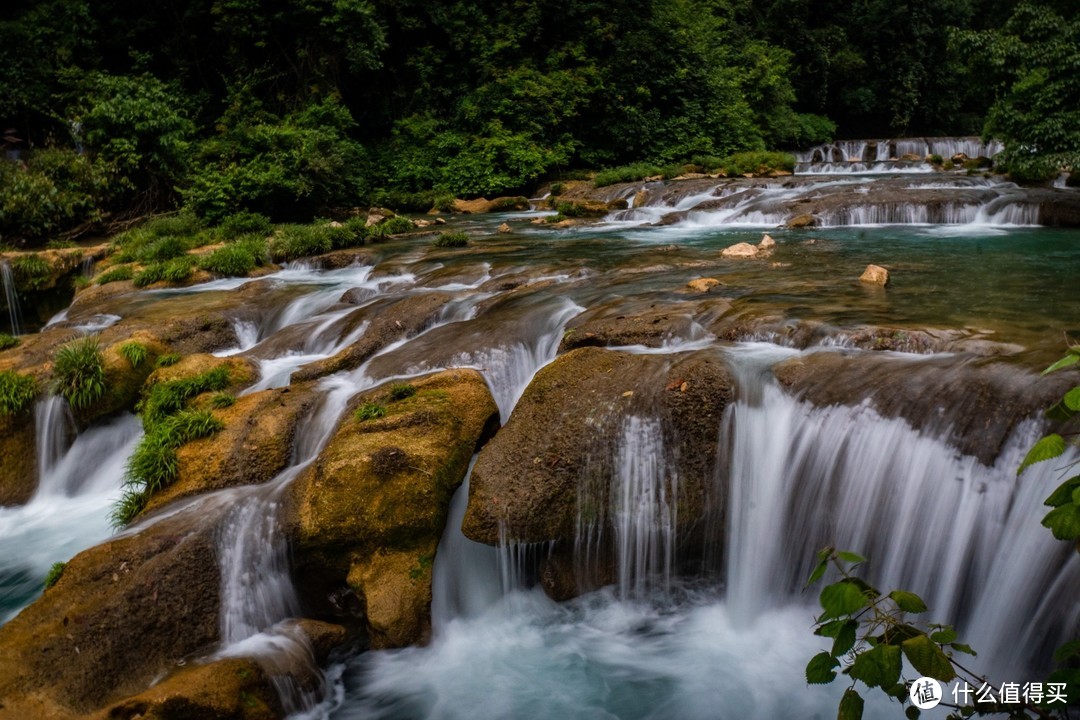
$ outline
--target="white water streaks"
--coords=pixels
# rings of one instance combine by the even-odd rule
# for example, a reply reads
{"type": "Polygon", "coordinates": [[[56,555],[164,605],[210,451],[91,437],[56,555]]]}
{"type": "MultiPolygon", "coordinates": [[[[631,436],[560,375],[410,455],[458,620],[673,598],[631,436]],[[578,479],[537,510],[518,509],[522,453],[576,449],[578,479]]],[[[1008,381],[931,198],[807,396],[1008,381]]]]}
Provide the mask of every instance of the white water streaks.
{"type": "Polygon", "coordinates": [[[6,259],[0,259],[0,284],[2,288],[5,302],[8,312],[9,325],[11,335],[16,336],[21,335],[21,314],[17,289],[16,289],[14,276],[10,262],[6,259]]]}

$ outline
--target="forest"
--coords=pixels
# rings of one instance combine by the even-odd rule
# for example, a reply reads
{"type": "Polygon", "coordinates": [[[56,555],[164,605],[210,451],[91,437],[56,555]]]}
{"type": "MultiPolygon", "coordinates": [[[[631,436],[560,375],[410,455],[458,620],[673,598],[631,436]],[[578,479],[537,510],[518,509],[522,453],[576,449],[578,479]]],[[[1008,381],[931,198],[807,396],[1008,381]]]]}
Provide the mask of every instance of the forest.
{"type": "Polygon", "coordinates": [[[173,0],[149,5],[131,0],[16,0],[0,22],[0,56],[7,91],[0,95],[0,125],[7,162],[0,162],[0,243],[29,245],[182,206],[213,223],[239,211],[260,212],[276,221],[309,220],[363,202],[424,211],[444,198],[526,193],[540,181],[634,162],[681,163],[746,151],[794,149],[834,138],[978,134],[1006,143],[998,165],[1019,181],[1037,182],[1080,159],[1080,19],[1071,0],[762,0],[650,0],[609,2],[353,0],[173,0]]]}

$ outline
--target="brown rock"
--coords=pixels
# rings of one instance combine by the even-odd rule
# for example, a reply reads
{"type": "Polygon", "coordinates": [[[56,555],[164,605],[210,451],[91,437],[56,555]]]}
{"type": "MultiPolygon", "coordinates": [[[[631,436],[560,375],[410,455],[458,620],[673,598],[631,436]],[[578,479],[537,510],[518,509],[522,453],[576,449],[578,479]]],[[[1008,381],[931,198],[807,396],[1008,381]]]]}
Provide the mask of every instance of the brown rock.
{"type": "Polygon", "coordinates": [[[694,292],[698,292],[705,293],[718,286],[721,285],[720,281],[714,278],[696,278],[687,283],[687,287],[694,292]]]}
{"type": "Polygon", "coordinates": [[[506,234],[511,232],[511,228],[508,223],[504,222],[498,226],[497,231],[502,234],[506,234]]]}
{"type": "Polygon", "coordinates": [[[400,647],[423,640],[430,630],[431,566],[446,519],[450,497],[462,480],[477,445],[497,427],[497,409],[482,376],[475,370],[448,370],[411,382],[416,392],[405,400],[391,401],[383,388],[369,391],[354,399],[350,407],[376,401],[387,409],[384,417],[359,422],[350,411],[315,463],[288,488],[284,503],[294,562],[294,572],[308,604],[327,616],[339,616],[345,625],[358,623],[343,602],[332,600],[354,592],[361,623],[373,647],[400,647]]]}
{"type": "Polygon", "coordinates": [[[15,416],[0,414],[0,507],[25,504],[32,498],[37,488],[36,436],[32,405],[27,410],[15,416]]]}
{"type": "Polygon", "coordinates": [[[797,229],[801,228],[812,227],[816,225],[817,219],[811,214],[806,213],[795,216],[788,221],[786,225],[788,228],[797,229]]]}
{"type": "Polygon", "coordinates": [[[762,238],[757,247],[760,251],[767,252],[772,250],[776,245],[775,240],[770,235],[766,234],[762,238]]]}
{"type": "Polygon", "coordinates": [[[878,265],[872,264],[868,265],[859,279],[861,282],[887,287],[890,283],[890,276],[888,270],[878,265]]]}
{"type": "Polygon", "coordinates": [[[741,242],[726,248],[721,252],[721,256],[729,258],[752,258],[757,256],[759,251],[757,247],[745,242],[741,242]]]}

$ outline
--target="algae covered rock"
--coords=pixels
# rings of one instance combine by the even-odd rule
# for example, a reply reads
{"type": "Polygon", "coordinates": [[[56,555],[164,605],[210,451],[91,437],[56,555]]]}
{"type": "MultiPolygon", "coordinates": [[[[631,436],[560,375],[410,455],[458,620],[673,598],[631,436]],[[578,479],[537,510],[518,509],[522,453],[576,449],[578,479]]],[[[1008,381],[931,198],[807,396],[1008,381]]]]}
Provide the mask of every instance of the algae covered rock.
{"type": "Polygon", "coordinates": [[[371,390],[354,399],[347,414],[319,457],[286,491],[284,512],[294,558],[294,574],[305,600],[323,614],[333,615],[341,611],[340,597],[353,593],[359,600],[360,622],[373,647],[399,647],[424,639],[430,626],[431,572],[435,551],[446,521],[450,497],[462,481],[477,446],[497,427],[497,408],[483,377],[475,370],[448,370],[400,386],[371,390]]]}

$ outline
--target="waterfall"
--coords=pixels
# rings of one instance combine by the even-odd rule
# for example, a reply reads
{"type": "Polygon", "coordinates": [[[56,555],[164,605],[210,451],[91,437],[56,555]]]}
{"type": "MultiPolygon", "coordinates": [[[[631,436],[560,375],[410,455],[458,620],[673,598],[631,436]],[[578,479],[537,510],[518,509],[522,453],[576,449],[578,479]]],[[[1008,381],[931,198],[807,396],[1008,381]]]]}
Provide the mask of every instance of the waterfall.
{"type": "Polygon", "coordinates": [[[1016,480],[1015,469],[1036,435],[1031,425],[1019,429],[993,468],[960,453],[938,437],[917,432],[903,420],[883,418],[867,405],[816,408],[785,394],[773,380],[757,380],[760,384],[728,409],[724,431],[730,445],[730,488],[727,579],[728,599],[734,613],[747,621],[766,609],[795,602],[811,568],[815,550],[828,545],[856,551],[870,558],[869,578],[881,587],[908,589],[925,597],[934,621],[956,624],[962,637],[969,633],[986,670],[1014,680],[1034,668],[1055,640],[1076,629],[1080,616],[1068,595],[1043,595],[1043,587],[1076,587],[1080,580],[1080,562],[1038,523],[1040,502],[1055,485],[1055,469],[1047,462],[1016,480]]]}
{"type": "Polygon", "coordinates": [[[66,400],[59,396],[50,394],[35,405],[35,431],[38,473],[38,494],[66,494],[69,489],[66,485],[69,478],[53,472],[54,468],[64,455],[68,447],[68,441],[74,425],[69,406],[66,400]],[[53,481],[62,481],[60,486],[51,485],[53,481]]]}
{"type": "Polygon", "coordinates": [[[930,172],[932,168],[922,161],[936,154],[947,161],[960,154],[970,158],[993,158],[1003,150],[1003,143],[994,140],[984,143],[979,137],[930,137],[874,140],[847,140],[815,146],[795,153],[797,164],[796,174],[894,173],[899,172],[930,172]],[[905,156],[916,156],[919,165],[912,165],[912,161],[900,161],[905,156]]]}
{"type": "Polygon", "coordinates": [[[21,334],[21,316],[18,295],[11,266],[7,259],[0,259],[0,283],[3,287],[4,296],[8,311],[11,334],[17,336],[21,334]]]}

